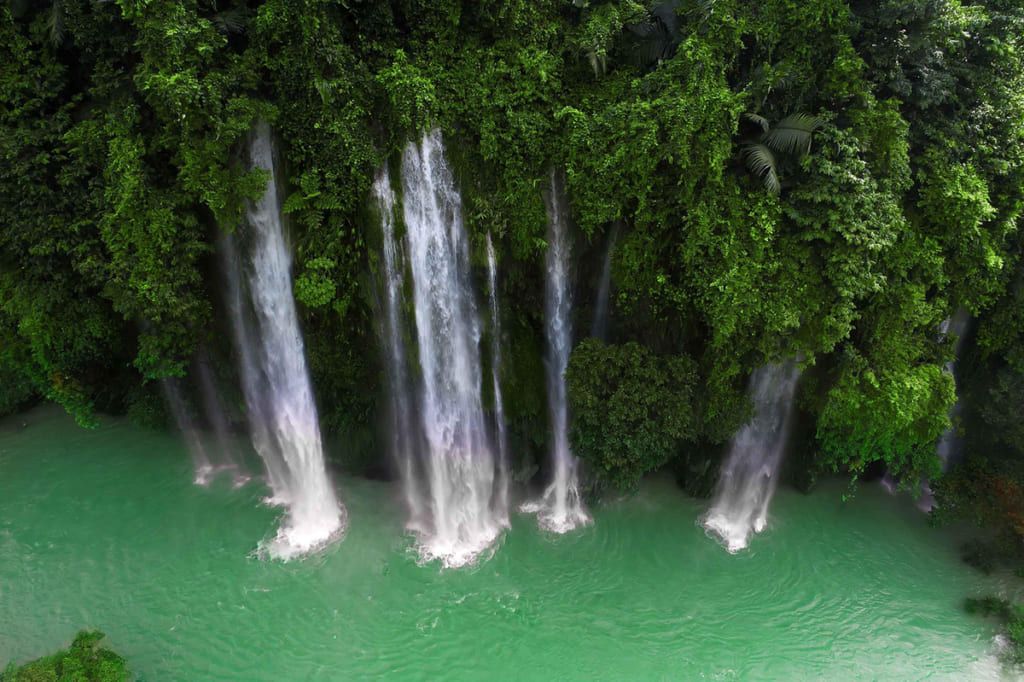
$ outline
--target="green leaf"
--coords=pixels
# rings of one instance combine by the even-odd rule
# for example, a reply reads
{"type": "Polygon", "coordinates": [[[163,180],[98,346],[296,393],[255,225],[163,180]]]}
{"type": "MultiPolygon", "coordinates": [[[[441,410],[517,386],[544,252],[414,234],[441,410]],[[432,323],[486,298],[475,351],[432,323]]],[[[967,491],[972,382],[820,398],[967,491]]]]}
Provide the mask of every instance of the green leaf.
{"type": "Polygon", "coordinates": [[[804,155],[809,153],[813,133],[824,124],[818,117],[803,113],[797,113],[786,117],[763,135],[762,142],[772,149],[782,153],[804,155]]]}
{"type": "Polygon", "coordinates": [[[781,189],[775,158],[771,150],[764,144],[757,143],[744,146],[742,154],[748,168],[753,174],[761,179],[766,190],[773,194],[778,194],[781,189]]]}

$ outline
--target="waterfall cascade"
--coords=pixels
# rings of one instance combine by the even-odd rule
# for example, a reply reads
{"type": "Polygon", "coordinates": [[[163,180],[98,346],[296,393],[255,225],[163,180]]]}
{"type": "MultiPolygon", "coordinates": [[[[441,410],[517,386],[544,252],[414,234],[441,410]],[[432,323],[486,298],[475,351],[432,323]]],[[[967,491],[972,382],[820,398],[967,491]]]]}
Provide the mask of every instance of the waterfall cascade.
{"type": "Polygon", "coordinates": [[[195,364],[205,413],[208,425],[213,431],[222,462],[219,468],[232,471],[236,488],[243,485],[250,479],[231,432],[224,404],[209,365],[209,360],[205,353],[201,353],[195,364]]]}
{"type": "Polygon", "coordinates": [[[259,124],[250,138],[250,166],[267,172],[270,177],[262,198],[247,207],[245,224],[238,234],[225,238],[224,251],[227,267],[229,308],[234,330],[253,446],[265,463],[273,496],[269,501],[283,505],[288,510],[276,537],[261,547],[271,556],[286,560],[321,547],[344,532],[346,514],[335,495],[326,471],[315,403],[304,356],[304,348],[292,293],[290,253],[286,242],[275,176],[272,138],[269,125],[259,124]]]}
{"type": "MultiPolygon", "coordinates": [[[[956,424],[962,408],[958,395],[957,401],[950,410],[949,415],[953,425],[942,434],[936,446],[936,454],[940,460],[942,471],[946,472],[959,457],[963,445],[956,424]]],[[[951,335],[955,336],[954,358],[946,363],[945,369],[955,380],[957,359],[960,354],[968,325],[970,321],[970,314],[964,309],[958,309],[951,317],[946,319],[940,324],[939,331],[940,340],[944,340],[951,335]]],[[[921,480],[921,493],[917,504],[922,511],[929,512],[935,507],[935,499],[928,480],[921,480]]]]}
{"type": "Polygon", "coordinates": [[[409,143],[402,156],[402,213],[405,230],[404,254],[411,276],[419,374],[418,400],[407,395],[399,305],[403,276],[391,213],[394,201],[385,173],[378,175],[377,200],[381,208],[384,237],[387,339],[395,415],[410,415],[397,429],[410,429],[408,444],[397,452],[403,484],[412,517],[409,527],[417,533],[421,560],[440,560],[445,567],[464,566],[493,544],[507,523],[507,480],[502,477],[483,409],[480,349],[481,330],[471,280],[468,243],[462,217],[461,199],[445,158],[441,131],[428,132],[420,144],[409,143]],[[410,408],[415,403],[416,415],[410,408]]]}
{"type": "Polygon", "coordinates": [[[605,256],[597,290],[590,336],[604,341],[607,339],[609,311],[609,303],[611,283],[611,268],[615,246],[617,239],[619,226],[617,222],[609,234],[605,256]]]}
{"type": "MultiPolygon", "coordinates": [[[[962,409],[959,397],[950,411],[950,418],[954,421],[954,425],[943,433],[938,443],[936,452],[942,463],[943,472],[947,471],[959,456],[962,445],[955,423],[962,409]]],[[[957,359],[961,352],[968,325],[970,321],[970,314],[964,309],[959,309],[951,318],[947,318],[940,327],[940,333],[944,339],[953,334],[956,339],[953,359],[946,363],[945,369],[955,380],[957,359]]]]}
{"type": "Polygon", "coordinates": [[[189,413],[178,379],[174,378],[166,378],[161,381],[161,388],[175,424],[184,438],[193,460],[194,476],[194,482],[198,485],[208,485],[214,471],[210,457],[196,425],[189,413]]]}
{"type": "Polygon", "coordinates": [[[421,478],[416,453],[423,446],[418,441],[419,428],[413,416],[411,389],[406,365],[407,357],[402,321],[403,288],[405,263],[400,245],[395,234],[395,196],[387,167],[385,164],[376,175],[372,191],[381,222],[384,290],[382,329],[385,346],[388,352],[386,367],[389,397],[391,450],[402,484],[402,492],[409,516],[406,528],[418,533],[428,533],[428,519],[420,483],[421,478]]]}
{"type": "Polygon", "coordinates": [[[547,348],[546,366],[549,408],[552,432],[552,462],[554,473],[552,482],[546,490],[541,500],[524,505],[522,510],[537,513],[540,525],[550,531],[563,533],[588,523],[590,519],[582,503],[578,489],[577,462],[571,451],[568,436],[568,413],[565,375],[571,351],[572,335],[570,277],[571,244],[568,226],[568,215],[562,178],[552,171],[549,190],[545,195],[548,217],[548,248],[546,258],[546,276],[545,305],[547,348]]]}
{"type": "Polygon", "coordinates": [[[799,372],[796,362],[790,362],[768,365],[755,371],[750,380],[750,393],[755,409],[755,415],[734,437],[721,471],[710,509],[703,519],[704,527],[719,537],[731,553],[746,548],[753,533],[761,532],[766,526],[768,506],[776,488],[779,468],[784,450],[799,372]]]}
{"type": "Polygon", "coordinates": [[[509,524],[508,512],[509,508],[509,467],[508,444],[500,379],[501,361],[501,336],[500,313],[498,302],[496,257],[490,233],[488,232],[486,242],[488,266],[489,297],[491,320],[491,366],[493,393],[496,449],[498,456],[494,506],[496,512],[504,526],[509,524]]]}

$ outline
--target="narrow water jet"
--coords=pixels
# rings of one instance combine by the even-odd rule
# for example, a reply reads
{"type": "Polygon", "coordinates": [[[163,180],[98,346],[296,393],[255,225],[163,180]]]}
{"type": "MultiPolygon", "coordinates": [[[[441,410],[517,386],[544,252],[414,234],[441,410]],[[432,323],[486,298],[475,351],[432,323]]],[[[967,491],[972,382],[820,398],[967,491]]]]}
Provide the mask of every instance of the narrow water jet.
{"type": "MultiPolygon", "coordinates": [[[[957,399],[950,411],[949,415],[954,424],[945,431],[938,442],[936,452],[942,463],[942,471],[946,472],[959,458],[963,444],[957,428],[956,423],[962,410],[962,405],[959,398],[959,391],[957,391],[957,399]]],[[[944,339],[951,335],[955,337],[954,357],[945,364],[945,370],[956,380],[956,365],[962,349],[970,319],[970,315],[966,309],[959,309],[951,318],[947,318],[940,327],[940,333],[944,339]]]]}
{"type": "Polygon", "coordinates": [[[220,460],[217,464],[217,468],[233,471],[234,487],[239,487],[250,480],[230,429],[226,410],[209,365],[209,359],[205,352],[201,352],[195,363],[206,420],[215,437],[220,460]]]}
{"type": "Polygon", "coordinates": [[[504,526],[509,524],[508,512],[509,508],[509,469],[508,444],[500,379],[501,361],[501,336],[500,313],[498,302],[496,257],[490,232],[486,238],[488,266],[489,297],[491,320],[491,366],[492,374],[496,449],[498,458],[494,498],[495,511],[504,526]]]}
{"type": "Polygon", "coordinates": [[[590,334],[590,336],[606,342],[608,331],[609,307],[611,277],[611,267],[620,224],[616,223],[610,231],[605,255],[596,295],[594,312],[590,334]]]}
{"type": "Polygon", "coordinates": [[[412,277],[413,301],[420,368],[419,417],[426,448],[424,485],[430,516],[428,529],[418,534],[418,547],[422,561],[440,560],[446,568],[471,563],[498,538],[508,513],[498,513],[491,503],[497,469],[482,403],[480,353],[481,332],[472,285],[467,237],[463,223],[461,199],[446,159],[440,130],[428,132],[419,145],[409,142],[402,156],[403,219],[406,230],[406,252],[412,277]]]}
{"type": "MultiPolygon", "coordinates": [[[[944,474],[960,457],[963,445],[957,426],[962,407],[957,389],[957,400],[948,412],[952,425],[941,436],[936,446],[936,454],[941,463],[941,469],[944,474]]],[[[951,336],[955,336],[954,357],[945,364],[944,370],[956,380],[956,365],[963,346],[967,328],[970,322],[970,315],[968,311],[961,308],[939,325],[939,340],[944,340],[951,336]]],[[[928,480],[921,480],[920,493],[917,503],[919,508],[926,513],[932,511],[936,505],[934,495],[928,480]]]]}
{"type": "Polygon", "coordinates": [[[174,378],[166,378],[160,381],[162,391],[176,426],[183,437],[193,460],[194,482],[198,485],[208,485],[214,471],[209,455],[194,421],[190,415],[178,379],[174,378]]]}
{"type": "Polygon", "coordinates": [[[749,391],[755,410],[753,418],[739,430],[733,439],[718,480],[711,507],[703,519],[705,529],[720,538],[728,551],[734,553],[748,546],[751,536],[766,528],[768,507],[775,490],[792,414],[795,391],[800,372],[794,361],[760,367],[751,377],[749,391]]]}
{"type": "Polygon", "coordinates": [[[228,238],[226,251],[229,301],[254,447],[266,464],[274,502],[283,505],[287,511],[275,538],[261,544],[261,551],[275,558],[290,559],[317,549],[341,535],[347,518],[327,476],[317,414],[304,355],[304,348],[292,293],[291,258],[285,235],[276,181],[272,137],[268,124],[257,125],[250,139],[249,166],[266,172],[269,177],[263,197],[247,206],[246,219],[239,233],[228,238]]]}
{"type": "Polygon", "coordinates": [[[546,257],[545,311],[547,344],[546,363],[548,398],[551,427],[551,460],[553,468],[553,479],[540,500],[521,506],[523,511],[537,513],[539,526],[550,531],[562,534],[591,521],[583,505],[578,487],[577,462],[571,451],[568,435],[568,412],[565,374],[568,366],[572,343],[571,298],[570,281],[571,245],[568,222],[568,214],[562,178],[552,170],[549,191],[544,194],[548,217],[548,245],[546,257]]]}
{"type": "Polygon", "coordinates": [[[408,515],[407,529],[419,533],[428,532],[428,518],[422,493],[421,475],[416,458],[418,426],[413,415],[411,390],[406,363],[407,356],[402,321],[403,288],[405,263],[400,246],[395,234],[395,197],[388,169],[385,164],[376,175],[372,190],[373,198],[381,221],[384,289],[382,334],[387,354],[385,366],[388,384],[391,451],[402,485],[402,492],[408,515]]]}

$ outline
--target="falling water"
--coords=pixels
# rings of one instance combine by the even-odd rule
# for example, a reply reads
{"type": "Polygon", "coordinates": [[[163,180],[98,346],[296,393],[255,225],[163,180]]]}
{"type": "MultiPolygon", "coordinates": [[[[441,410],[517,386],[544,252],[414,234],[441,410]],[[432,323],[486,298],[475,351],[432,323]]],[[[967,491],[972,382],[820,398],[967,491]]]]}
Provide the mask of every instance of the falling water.
{"type": "Polygon", "coordinates": [[[491,362],[493,389],[495,433],[498,461],[497,474],[495,484],[495,512],[506,526],[508,523],[509,502],[508,498],[509,472],[508,447],[500,379],[501,357],[501,331],[497,289],[496,258],[490,232],[486,240],[488,267],[489,298],[491,318],[491,362]]]}
{"type": "Polygon", "coordinates": [[[609,234],[608,242],[596,296],[594,315],[591,330],[591,336],[603,341],[607,339],[611,274],[611,268],[618,230],[618,224],[616,224],[609,234]]]}
{"type": "Polygon", "coordinates": [[[242,285],[246,274],[236,246],[234,235],[224,235],[220,245],[225,264],[225,273],[228,307],[238,360],[240,377],[247,408],[247,423],[254,448],[264,462],[272,495],[265,501],[271,505],[286,506],[289,502],[288,492],[291,484],[289,475],[281,454],[277,450],[270,428],[269,388],[257,357],[253,316],[242,285]]]}
{"type": "Polygon", "coordinates": [[[540,501],[524,505],[523,510],[537,513],[540,525],[550,531],[563,533],[590,521],[580,498],[577,477],[577,462],[570,449],[568,434],[568,416],[565,374],[569,361],[572,340],[571,313],[571,297],[569,283],[571,248],[564,192],[560,176],[552,171],[549,192],[545,194],[548,216],[548,246],[546,258],[545,312],[546,320],[547,352],[546,363],[549,407],[552,432],[552,461],[554,472],[553,480],[540,501]]]}
{"type": "Polygon", "coordinates": [[[419,549],[423,560],[439,559],[447,567],[469,563],[499,536],[507,513],[497,513],[491,504],[496,467],[481,399],[480,328],[470,275],[468,246],[462,218],[461,200],[443,153],[443,142],[439,131],[428,132],[420,145],[409,143],[402,157],[403,214],[406,231],[406,252],[412,276],[414,307],[421,377],[419,414],[427,451],[425,480],[431,518],[428,528],[419,534],[419,549]]]}
{"type": "Polygon", "coordinates": [[[799,372],[796,362],[767,365],[755,371],[750,382],[750,392],[755,408],[755,415],[734,437],[721,472],[711,507],[703,521],[705,528],[720,537],[730,552],[736,552],[746,547],[753,533],[761,532],[766,527],[768,506],[776,488],[779,467],[785,446],[799,372]]]}
{"type": "MultiPolygon", "coordinates": [[[[959,456],[962,444],[955,425],[956,421],[962,409],[959,397],[950,412],[950,418],[954,421],[954,425],[943,433],[937,446],[937,453],[942,463],[942,468],[945,473],[959,456]]],[[[961,352],[966,331],[970,318],[969,313],[963,309],[959,309],[952,317],[945,320],[940,327],[940,332],[944,338],[952,335],[956,338],[954,352],[954,358],[946,363],[945,368],[948,373],[955,378],[957,359],[961,352]]]]}
{"type": "Polygon", "coordinates": [[[232,238],[226,240],[229,303],[238,349],[239,361],[254,446],[266,464],[273,496],[271,501],[286,506],[286,516],[275,538],[263,547],[272,557],[288,559],[321,547],[344,531],[345,512],[336,497],[326,473],[316,409],[305,361],[304,350],[292,293],[290,252],[286,243],[274,171],[273,149],[269,125],[259,124],[250,139],[250,166],[267,172],[270,178],[262,198],[246,207],[246,223],[238,238],[248,257],[243,260],[232,238]]]}
{"type": "Polygon", "coordinates": [[[193,460],[193,466],[195,473],[194,482],[199,485],[207,485],[213,473],[213,469],[209,455],[193,420],[190,415],[177,378],[166,378],[161,381],[161,386],[172,416],[178,429],[182,433],[193,460]]]}
{"type": "MultiPolygon", "coordinates": [[[[936,447],[936,453],[941,463],[942,472],[946,472],[955,461],[959,458],[962,446],[962,440],[958,433],[956,424],[962,408],[959,397],[948,414],[954,424],[942,434],[936,447]]],[[[970,320],[970,314],[964,309],[959,309],[953,316],[944,320],[939,327],[939,339],[946,339],[951,335],[955,336],[954,357],[945,364],[945,370],[955,379],[957,359],[961,351],[966,330],[970,320]]],[[[921,494],[918,500],[918,506],[922,511],[929,512],[935,507],[935,500],[929,481],[921,480],[921,494]]]]}
{"type": "Polygon", "coordinates": [[[245,484],[249,479],[234,440],[231,435],[226,411],[209,364],[209,359],[203,351],[195,363],[204,409],[209,426],[213,429],[221,462],[218,468],[232,470],[236,487],[245,484]]]}
{"type": "Polygon", "coordinates": [[[386,364],[390,401],[390,432],[392,452],[402,481],[402,489],[409,517],[407,529],[424,534],[428,529],[419,471],[416,458],[418,425],[414,421],[406,361],[406,352],[401,316],[404,262],[395,234],[395,198],[386,164],[377,173],[373,187],[373,194],[381,220],[383,244],[383,261],[385,289],[383,327],[384,344],[389,353],[386,364]]]}

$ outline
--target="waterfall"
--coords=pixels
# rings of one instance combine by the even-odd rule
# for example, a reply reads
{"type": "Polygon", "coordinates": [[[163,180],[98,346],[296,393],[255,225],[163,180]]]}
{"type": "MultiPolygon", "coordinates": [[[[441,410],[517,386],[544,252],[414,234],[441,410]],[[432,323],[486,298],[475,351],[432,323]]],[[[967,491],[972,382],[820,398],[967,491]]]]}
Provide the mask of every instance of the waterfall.
{"type": "Polygon", "coordinates": [[[234,440],[231,435],[225,408],[209,365],[209,360],[204,351],[195,362],[207,422],[213,430],[222,460],[219,467],[233,471],[235,487],[243,486],[250,478],[246,472],[234,440]]]}
{"type": "Polygon", "coordinates": [[[409,516],[408,529],[420,533],[428,532],[428,521],[421,489],[421,478],[416,457],[418,428],[414,420],[406,360],[406,351],[401,318],[404,261],[395,234],[395,195],[391,185],[390,175],[385,164],[377,173],[372,190],[381,223],[383,244],[384,312],[382,327],[384,344],[388,352],[386,366],[390,403],[390,433],[392,453],[402,482],[402,491],[409,516]]]}
{"type": "Polygon", "coordinates": [[[492,506],[496,468],[481,397],[480,326],[471,281],[467,237],[463,224],[461,202],[451,170],[446,163],[440,130],[427,133],[420,145],[409,143],[402,156],[403,219],[406,231],[405,253],[410,268],[420,376],[418,414],[425,450],[423,481],[406,479],[405,487],[416,486],[423,491],[429,517],[417,536],[422,561],[438,559],[448,568],[471,562],[498,538],[508,513],[492,506]]]}
{"type": "Polygon", "coordinates": [[[619,227],[617,222],[609,234],[608,242],[596,296],[593,320],[590,336],[604,341],[607,339],[612,261],[619,227]]]}
{"type": "Polygon", "coordinates": [[[274,557],[288,559],[321,547],[344,531],[346,516],[327,477],[316,409],[304,356],[304,349],[292,293],[290,253],[286,242],[274,170],[273,147],[269,125],[259,123],[250,139],[250,167],[267,171],[269,178],[263,197],[247,206],[245,223],[239,234],[225,240],[224,248],[227,267],[229,308],[233,324],[253,446],[266,464],[273,502],[286,507],[285,517],[275,538],[260,548],[274,557]]]}
{"type": "Polygon", "coordinates": [[[761,532],[766,527],[768,506],[776,488],[779,468],[784,450],[799,372],[796,362],[790,362],[768,365],[753,372],[750,383],[750,395],[754,403],[755,413],[752,419],[734,436],[716,487],[711,508],[703,520],[706,529],[720,537],[730,552],[736,552],[746,547],[753,533],[761,532]]]}
{"type": "Polygon", "coordinates": [[[280,453],[276,451],[270,428],[269,388],[256,355],[254,322],[242,283],[245,273],[235,242],[234,235],[223,235],[220,246],[223,255],[229,315],[234,338],[241,382],[247,410],[247,422],[253,446],[263,461],[267,472],[267,480],[272,494],[266,501],[273,505],[286,506],[289,500],[288,491],[291,485],[286,467],[280,453]]]}
{"type": "Polygon", "coordinates": [[[211,462],[209,455],[193,420],[190,415],[177,378],[166,378],[161,381],[161,387],[172,416],[178,429],[184,438],[193,460],[193,466],[195,473],[194,482],[199,485],[207,485],[214,471],[211,462]]]}
{"type": "MultiPolygon", "coordinates": [[[[962,410],[959,396],[949,412],[949,417],[954,424],[941,435],[936,447],[936,454],[940,460],[943,473],[947,472],[952,464],[959,458],[963,444],[957,429],[956,422],[962,410]]],[[[961,351],[970,316],[966,310],[961,308],[940,324],[939,331],[940,340],[944,340],[951,335],[955,336],[954,357],[945,364],[945,369],[955,380],[957,359],[961,351]]],[[[922,480],[920,486],[921,494],[918,500],[918,506],[922,511],[929,512],[935,507],[935,499],[928,480],[922,480]]]]}
{"type": "Polygon", "coordinates": [[[489,299],[491,318],[491,357],[496,445],[498,457],[497,474],[495,484],[495,510],[504,525],[508,525],[508,517],[509,501],[508,497],[509,477],[509,468],[508,447],[502,395],[500,383],[501,353],[501,331],[497,289],[496,258],[490,232],[486,239],[488,266],[489,299]]]}
{"type": "MultiPolygon", "coordinates": [[[[938,443],[936,452],[942,463],[942,469],[945,473],[949,468],[959,457],[962,445],[955,423],[962,409],[958,394],[957,400],[951,409],[949,415],[954,424],[944,432],[938,443]]],[[[959,309],[952,317],[945,320],[940,327],[940,333],[944,339],[951,335],[955,336],[954,358],[947,362],[945,366],[946,371],[955,379],[956,373],[956,363],[962,349],[967,327],[970,321],[970,314],[964,309],[959,309]]]]}
{"type": "Polygon", "coordinates": [[[571,452],[568,435],[568,413],[565,375],[571,351],[572,338],[570,278],[571,245],[568,227],[568,213],[561,177],[552,170],[549,190],[545,196],[548,219],[548,245],[546,257],[545,311],[547,346],[546,366],[550,419],[551,423],[553,479],[540,501],[524,505],[523,510],[537,513],[540,526],[556,533],[564,533],[590,521],[580,498],[577,477],[577,461],[571,452]]]}

